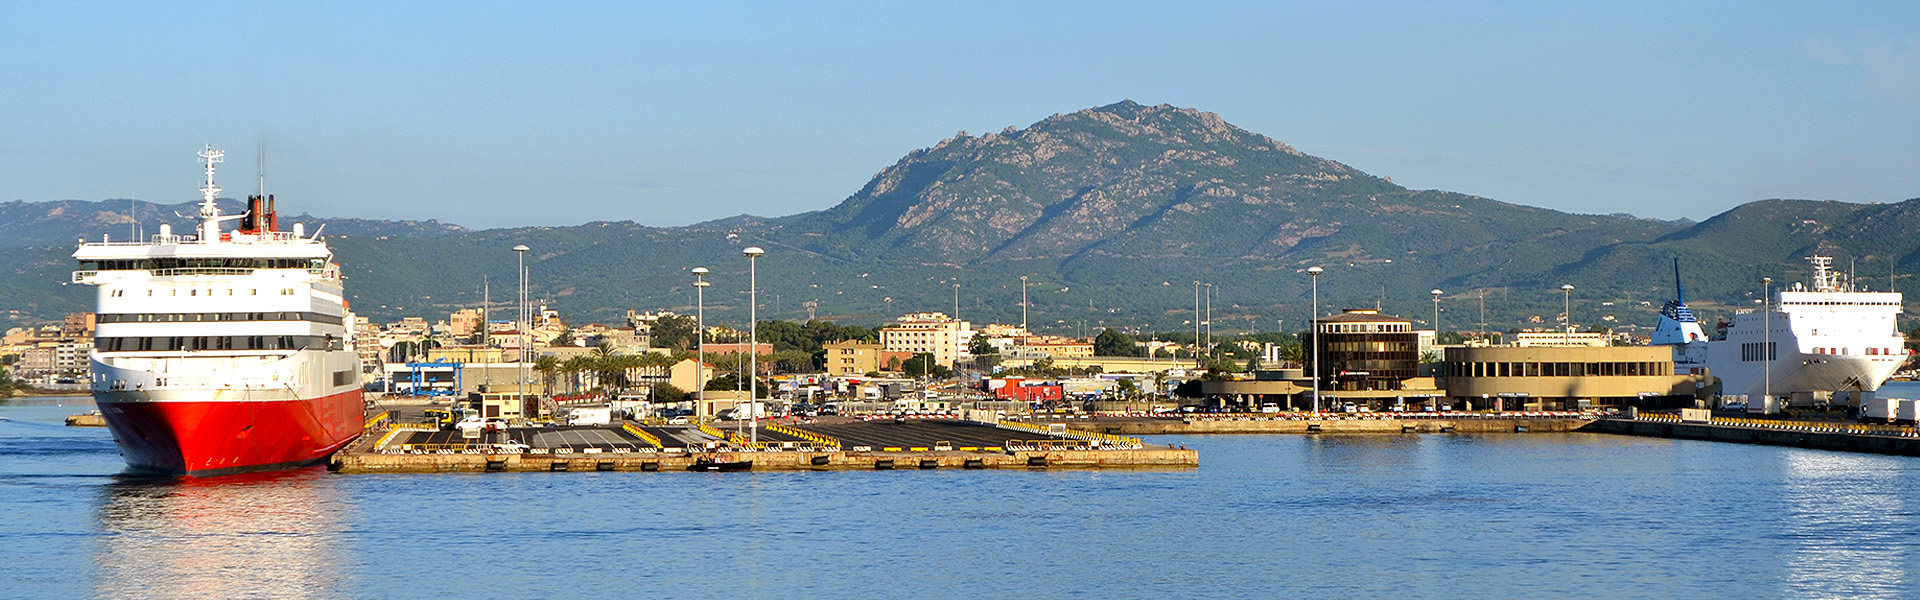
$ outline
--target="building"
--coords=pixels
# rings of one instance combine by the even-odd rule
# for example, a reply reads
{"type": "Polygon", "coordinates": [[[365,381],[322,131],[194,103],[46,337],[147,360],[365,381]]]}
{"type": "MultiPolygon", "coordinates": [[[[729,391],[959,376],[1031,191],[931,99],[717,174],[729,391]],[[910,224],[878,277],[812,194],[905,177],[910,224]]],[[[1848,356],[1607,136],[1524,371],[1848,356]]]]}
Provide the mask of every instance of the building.
{"type": "Polygon", "coordinates": [[[934,364],[951,367],[964,357],[971,357],[968,348],[974,333],[969,322],[951,318],[940,312],[906,314],[880,330],[880,341],[885,350],[918,354],[932,354],[934,364]]]}
{"type": "Polygon", "coordinates": [[[81,313],[69,313],[64,317],[60,335],[64,338],[93,338],[96,321],[96,314],[91,312],[83,312],[81,313]]]}
{"type": "Polygon", "coordinates": [[[450,314],[447,321],[448,327],[448,333],[456,337],[466,338],[481,332],[482,326],[486,321],[484,314],[481,309],[468,308],[457,311],[450,314]]]}
{"type": "Polygon", "coordinates": [[[428,351],[426,362],[490,363],[499,363],[504,362],[504,349],[495,347],[468,345],[458,345],[456,346],[442,346],[433,348],[428,351]]]}
{"type": "Polygon", "coordinates": [[[1323,317],[1317,320],[1317,334],[1313,342],[1318,346],[1319,356],[1316,371],[1326,391],[1401,390],[1404,381],[1418,376],[1419,354],[1419,335],[1412,327],[1411,320],[1380,314],[1376,309],[1349,309],[1340,314],[1323,317]]]}
{"type": "Polygon", "coordinates": [[[873,372],[894,372],[900,370],[900,365],[914,356],[912,352],[887,350],[881,344],[863,343],[854,339],[824,344],[825,371],[831,376],[861,376],[873,372]]]}
{"type": "Polygon", "coordinates": [[[1515,333],[1512,345],[1516,347],[1605,347],[1610,345],[1608,334],[1599,332],[1543,332],[1526,331],[1515,333]]]}
{"type": "Polygon", "coordinates": [[[668,384],[687,392],[697,392],[703,390],[707,382],[713,378],[713,368],[710,364],[702,363],[689,357],[669,367],[668,384]]]}
{"type": "Polygon", "coordinates": [[[1030,336],[1017,340],[1008,356],[1028,358],[1085,358],[1093,356],[1093,345],[1090,341],[1053,336],[1030,336]]]}
{"type": "Polygon", "coordinates": [[[1691,408],[1693,399],[1708,392],[1709,374],[1676,374],[1670,346],[1638,346],[1628,347],[1504,346],[1500,347],[1448,347],[1438,375],[1449,398],[1477,409],[1499,408],[1505,410],[1573,410],[1594,406],[1637,406],[1663,409],[1675,403],[1691,408]]]}

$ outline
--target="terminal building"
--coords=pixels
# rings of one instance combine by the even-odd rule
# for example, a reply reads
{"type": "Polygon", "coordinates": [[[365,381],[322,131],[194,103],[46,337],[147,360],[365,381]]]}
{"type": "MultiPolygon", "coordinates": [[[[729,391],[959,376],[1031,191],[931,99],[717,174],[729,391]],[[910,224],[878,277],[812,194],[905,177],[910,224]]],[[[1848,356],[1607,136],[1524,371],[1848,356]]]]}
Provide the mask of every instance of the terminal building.
{"type": "Polygon", "coordinates": [[[1319,318],[1315,339],[1319,352],[1317,371],[1326,391],[1385,391],[1402,389],[1405,381],[1418,376],[1420,339],[1410,320],[1381,314],[1376,309],[1347,309],[1340,314],[1319,318]]]}
{"type": "Polygon", "coordinates": [[[1438,372],[1440,384],[1455,404],[1480,410],[1497,408],[1504,410],[1576,410],[1594,407],[1616,407],[1669,408],[1668,404],[1690,407],[1710,390],[1708,374],[1676,374],[1670,346],[1587,347],[1583,346],[1448,347],[1438,372]]]}

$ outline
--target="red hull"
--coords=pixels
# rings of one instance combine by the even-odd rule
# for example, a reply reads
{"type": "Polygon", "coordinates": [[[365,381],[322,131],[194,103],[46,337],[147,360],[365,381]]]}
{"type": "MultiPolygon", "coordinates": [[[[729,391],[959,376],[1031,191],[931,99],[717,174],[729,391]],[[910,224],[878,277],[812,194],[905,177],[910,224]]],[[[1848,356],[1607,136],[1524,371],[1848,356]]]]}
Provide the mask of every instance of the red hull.
{"type": "Polygon", "coordinates": [[[315,399],[296,401],[217,401],[101,402],[101,411],[127,463],[136,469],[175,475],[206,476],[301,467],[320,462],[361,434],[364,423],[362,392],[358,389],[315,399]]]}

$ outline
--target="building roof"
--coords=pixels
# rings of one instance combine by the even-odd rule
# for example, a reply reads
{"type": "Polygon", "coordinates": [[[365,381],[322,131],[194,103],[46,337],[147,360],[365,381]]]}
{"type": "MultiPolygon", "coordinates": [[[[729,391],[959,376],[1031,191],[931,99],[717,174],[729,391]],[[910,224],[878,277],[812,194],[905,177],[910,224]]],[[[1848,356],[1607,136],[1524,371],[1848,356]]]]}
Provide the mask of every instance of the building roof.
{"type": "Polygon", "coordinates": [[[1409,319],[1380,314],[1376,309],[1347,309],[1340,314],[1318,318],[1318,322],[1325,323],[1349,323],[1372,322],[1407,323],[1412,323],[1409,319]]]}

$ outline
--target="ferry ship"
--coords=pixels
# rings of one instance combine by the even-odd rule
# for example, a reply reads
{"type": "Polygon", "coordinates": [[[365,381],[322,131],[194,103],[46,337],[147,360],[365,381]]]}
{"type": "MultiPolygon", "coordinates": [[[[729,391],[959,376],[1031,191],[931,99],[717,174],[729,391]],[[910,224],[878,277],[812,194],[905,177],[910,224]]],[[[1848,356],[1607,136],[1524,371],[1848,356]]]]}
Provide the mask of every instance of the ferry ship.
{"type": "Polygon", "coordinates": [[[1904,337],[1897,329],[1896,316],[1903,310],[1901,293],[1859,291],[1831,268],[1832,257],[1812,256],[1807,258],[1814,270],[1811,287],[1801,282],[1785,287],[1761,309],[1747,309],[1737,312],[1718,340],[1708,338],[1686,305],[1678,283],[1678,266],[1676,261],[1676,299],[1664,305],[1652,342],[1657,345],[1673,345],[1677,372],[1699,373],[1703,369],[1720,379],[1722,396],[1789,397],[1802,403],[1815,402],[1819,392],[1874,392],[1908,360],[1904,337]]]}
{"type": "Polygon", "coordinates": [[[149,240],[82,242],[73,256],[79,263],[71,281],[98,286],[95,347],[90,360],[92,394],[126,462],[137,471],[198,477],[299,467],[319,463],[361,434],[364,414],[358,359],[348,327],[353,320],[344,298],[340,270],[318,232],[307,237],[301,224],[280,232],[272,196],[250,196],[245,214],[223,216],[216,202],[215,167],[225,154],[208,146],[202,153],[206,177],[197,235],[176,235],[166,223],[149,240]],[[222,231],[222,223],[238,220],[235,230],[222,231]]]}

